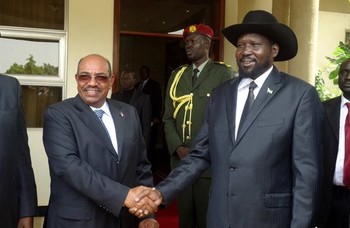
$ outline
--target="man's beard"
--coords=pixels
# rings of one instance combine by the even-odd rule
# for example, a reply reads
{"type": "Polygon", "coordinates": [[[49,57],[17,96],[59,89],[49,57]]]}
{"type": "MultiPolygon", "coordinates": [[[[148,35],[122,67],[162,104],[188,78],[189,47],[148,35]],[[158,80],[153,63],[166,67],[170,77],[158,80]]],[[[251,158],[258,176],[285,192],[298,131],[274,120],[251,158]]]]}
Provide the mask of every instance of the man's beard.
{"type": "Polygon", "coordinates": [[[239,77],[244,78],[250,78],[254,80],[268,70],[271,66],[269,62],[267,61],[266,61],[261,64],[256,65],[251,71],[241,66],[239,62],[237,62],[238,67],[239,77]]]}

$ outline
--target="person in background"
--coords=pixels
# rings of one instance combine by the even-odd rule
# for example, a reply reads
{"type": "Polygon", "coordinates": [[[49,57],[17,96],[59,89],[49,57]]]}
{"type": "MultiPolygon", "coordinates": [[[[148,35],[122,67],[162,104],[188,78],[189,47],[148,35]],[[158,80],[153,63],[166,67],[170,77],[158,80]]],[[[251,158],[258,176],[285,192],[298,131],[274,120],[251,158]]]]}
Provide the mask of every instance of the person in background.
{"type": "Polygon", "coordinates": [[[350,156],[350,112],[348,111],[350,107],[350,59],[346,59],[340,64],[338,80],[338,85],[342,93],[342,95],[324,102],[323,103],[326,118],[324,130],[324,151],[325,171],[324,175],[325,179],[325,184],[322,189],[324,189],[326,194],[322,199],[323,207],[327,224],[325,227],[330,228],[350,228],[350,156]]]}
{"type": "Polygon", "coordinates": [[[58,227],[91,228],[101,227],[110,228],[158,227],[158,223],[150,215],[141,221],[136,217],[128,212],[128,207],[136,206],[133,200],[140,188],[132,188],[139,185],[153,186],[153,179],[151,171],[151,166],[146,157],[146,148],[137,112],[135,108],[125,103],[114,100],[106,99],[107,95],[113,84],[115,77],[112,73],[110,63],[106,58],[96,54],[84,56],[79,62],[75,77],[77,84],[78,95],[48,107],[44,115],[43,141],[48,158],[51,178],[51,191],[47,213],[44,226],[49,228],[58,227]]]}
{"type": "Polygon", "coordinates": [[[33,219],[37,206],[37,194],[35,180],[31,162],[26,125],[25,120],[22,101],[22,92],[20,84],[15,78],[0,74],[0,174],[2,183],[0,186],[0,226],[8,228],[33,228],[33,219]]]}
{"type": "Polygon", "coordinates": [[[155,80],[151,78],[151,71],[149,66],[145,65],[140,67],[140,75],[141,81],[136,84],[135,88],[144,93],[149,95],[150,97],[152,110],[151,125],[150,147],[148,151],[148,157],[152,165],[153,172],[156,170],[156,157],[157,155],[156,150],[158,131],[161,122],[162,102],[162,97],[160,84],[155,80]]]}
{"type": "MultiPolygon", "coordinates": [[[[210,53],[212,41],[214,35],[213,31],[209,26],[202,24],[190,25],[184,29],[183,36],[185,43],[185,48],[190,65],[184,65],[173,71],[168,83],[165,98],[165,109],[163,119],[165,136],[171,159],[171,168],[174,169],[182,159],[188,155],[192,141],[197,134],[204,121],[205,108],[210,98],[212,90],[219,85],[233,77],[233,72],[231,67],[225,63],[213,61],[210,57],[210,53]]],[[[209,193],[211,182],[211,175],[209,169],[194,183],[184,190],[178,198],[178,202],[179,224],[181,228],[201,228],[205,227],[209,193]]]]}
{"type": "MultiPolygon", "coordinates": [[[[203,171],[210,167],[212,171],[212,180],[207,217],[208,228],[225,227],[295,228],[311,228],[317,226],[322,183],[323,158],[322,137],[324,114],[321,102],[315,88],[303,80],[280,71],[274,66],[274,62],[290,60],[297,54],[298,47],[296,35],[289,27],[279,22],[271,13],[261,10],[253,10],[246,14],[242,23],[229,26],[221,32],[236,48],[235,55],[239,71],[239,77],[221,85],[211,93],[203,126],[192,144],[192,150],[170,174],[156,188],[144,190],[135,200],[153,199],[158,206],[161,202],[167,204],[190,185],[195,182],[203,171]]],[[[140,217],[147,210],[130,210],[140,217]]]]}
{"type": "Polygon", "coordinates": [[[142,128],[144,138],[148,149],[149,149],[151,129],[151,118],[152,112],[150,100],[150,96],[141,92],[134,87],[136,81],[136,77],[135,72],[131,71],[123,71],[120,78],[121,91],[112,94],[111,99],[113,99],[121,101],[131,105],[135,107],[138,113],[140,120],[142,128]]]}

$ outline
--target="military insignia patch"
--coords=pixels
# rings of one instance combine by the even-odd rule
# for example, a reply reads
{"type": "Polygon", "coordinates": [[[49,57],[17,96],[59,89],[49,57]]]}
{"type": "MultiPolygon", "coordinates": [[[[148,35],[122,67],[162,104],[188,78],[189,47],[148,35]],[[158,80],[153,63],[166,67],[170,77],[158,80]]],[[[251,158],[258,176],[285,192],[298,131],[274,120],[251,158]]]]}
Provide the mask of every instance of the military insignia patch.
{"type": "Polygon", "coordinates": [[[196,32],[196,30],[197,30],[195,25],[193,25],[189,27],[189,32],[192,33],[196,32]]]}

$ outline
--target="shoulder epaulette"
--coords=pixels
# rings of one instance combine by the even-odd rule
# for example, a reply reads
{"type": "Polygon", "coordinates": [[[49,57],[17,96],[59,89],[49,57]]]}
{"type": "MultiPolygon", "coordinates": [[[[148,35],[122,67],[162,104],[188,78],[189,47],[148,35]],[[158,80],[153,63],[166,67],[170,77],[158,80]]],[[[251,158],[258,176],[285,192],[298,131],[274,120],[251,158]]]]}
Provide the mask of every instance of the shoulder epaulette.
{"type": "Polygon", "coordinates": [[[232,68],[230,67],[232,66],[224,62],[220,61],[214,61],[215,65],[216,64],[222,65],[228,68],[232,68]]]}
{"type": "Polygon", "coordinates": [[[172,74],[177,71],[178,71],[183,67],[187,67],[188,65],[189,64],[184,64],[176,68],[171,72],[172,74]]]}

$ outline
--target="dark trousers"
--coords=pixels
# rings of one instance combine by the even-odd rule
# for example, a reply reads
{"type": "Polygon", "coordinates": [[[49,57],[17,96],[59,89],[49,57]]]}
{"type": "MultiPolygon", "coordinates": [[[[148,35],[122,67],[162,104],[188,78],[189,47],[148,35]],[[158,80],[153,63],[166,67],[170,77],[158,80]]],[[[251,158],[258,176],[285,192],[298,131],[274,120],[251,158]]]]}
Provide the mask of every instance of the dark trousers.
{"type": "Polygon", "coordinates": [[[199,178],[196,182],[186,189],[178,198],[179,227],[180,228],[206,228],[206,216],[208,204],[210,187],[211,187],[211,179],[207,178],[199,178]]]}
{"type": "Polygon", "coordinates": [[[150,143],[149,143],[150,145],[148,149],[147,154],[148,159],[150,162],[152,166],[152,171],[156,171],[157,167],[156,166],[157,149],[156,147],[158,134],[159,124],[154,124],[151,128],[150,143]]]}
{"type": "Polygon", "coordinates": [[[349,228],[350,226],[350,190],[342,186],[337,186],[333,185],[332,192],[332,200],[331,207],[330,216],[327,223],[327,228],[349,228]]]}

